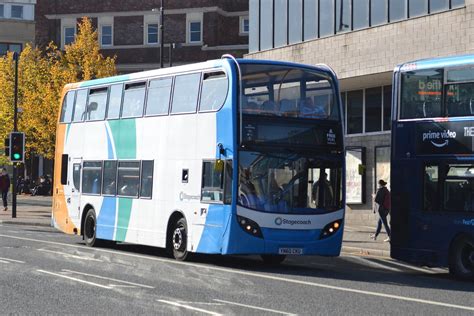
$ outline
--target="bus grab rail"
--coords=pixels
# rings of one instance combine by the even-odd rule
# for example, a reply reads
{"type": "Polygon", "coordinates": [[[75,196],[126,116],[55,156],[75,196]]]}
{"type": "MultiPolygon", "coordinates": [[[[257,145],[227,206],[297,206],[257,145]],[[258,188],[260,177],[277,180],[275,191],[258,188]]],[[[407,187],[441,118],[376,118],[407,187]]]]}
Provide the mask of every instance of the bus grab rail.
{"type": "MultiPolygon", "coordinates": [[[[240,119],[239,126],[239,131],[240,135],[239,140],[239,144],[240,146],[243,138],[243,119],[242,102],[240,93],[240,89],[238,95],[238,99],[239,119],[240,119]]],[[[225,54],[221,56],[221,59],[231,59],[236,65],[238,72],[238,83],[240,87],[241,85],[241,77],[242,79],[241,69],[239,64],[237,60],[233,55],[229,54],[225,54]]]]}

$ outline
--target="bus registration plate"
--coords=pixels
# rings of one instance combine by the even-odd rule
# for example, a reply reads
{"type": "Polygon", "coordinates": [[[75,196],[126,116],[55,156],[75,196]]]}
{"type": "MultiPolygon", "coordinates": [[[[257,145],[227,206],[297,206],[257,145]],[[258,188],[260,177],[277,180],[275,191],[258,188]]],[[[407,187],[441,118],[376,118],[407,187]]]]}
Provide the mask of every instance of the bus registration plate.
{"type": "Polygon", "coordinates": [[[303,253],[303,249],[301,248],[279,248],[279,254],[282,255],[302,255],[303,253]]]}

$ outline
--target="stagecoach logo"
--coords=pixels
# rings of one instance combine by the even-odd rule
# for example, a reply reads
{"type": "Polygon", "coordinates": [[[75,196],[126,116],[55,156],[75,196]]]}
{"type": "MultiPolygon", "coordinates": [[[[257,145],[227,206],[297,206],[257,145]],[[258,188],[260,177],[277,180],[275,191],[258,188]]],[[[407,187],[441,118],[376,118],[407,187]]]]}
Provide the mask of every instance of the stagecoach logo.
{"type": "Polygon", "coordinates": [[[448,129],[449,130],[431,132],[433,131],[424,132],[422,135],[423,141],[423,142],[428,141],[430,141],[432,145],[438,148],[440,148],[444,147],[448,145],[450,139],[455,139],[457,134],[455,131],[452,131],[448,129]]]}
{"type": "Polygon", "coordinates": [[[278,217],[275,219],[275,223],[277,226],[286,225],[292,225],[290,226],[297,225],[311,225],[311,220],[289,220],[284,218],[278,217]]]}
{"type": "Polygon", "coordinates": [[[330,129],[327,134],[327,144],[332,145],[336,145],[336,136],[332,129],[330,129]]]}

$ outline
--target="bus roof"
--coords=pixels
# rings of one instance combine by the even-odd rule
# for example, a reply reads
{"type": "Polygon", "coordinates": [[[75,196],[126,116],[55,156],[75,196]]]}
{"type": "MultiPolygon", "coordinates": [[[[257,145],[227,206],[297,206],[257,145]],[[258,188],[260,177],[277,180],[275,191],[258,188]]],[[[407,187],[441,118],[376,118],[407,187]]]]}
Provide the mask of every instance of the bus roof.
{"type": "MultiPolygon", "coordinates": [[[[201,70],[216,68],[221,67],[226,63],[229,63],[229,58],[222,58],[198,63],[189,64],[185,65],[139,72],[103,78],[67,84],[66,87],[68,89],[81,88],[107,84],[111,84],[116,83],[133,80],[138,80],[153,77],[167,75],[172,75],[177,73],[201,70]]],[[[281,61],[260,60],[248,59],[237,59],[239,64],[252,64],[250,63],[268,64],[297,67],[304,67],[315,68],[324,72],[330,73],[335,75],[334,71],[328,66],[323,64],[313,65],[307,65],[281,61]]]]}
{"type": "Polygon", "coordinates": [[[400,64],[395,68],[395,72],[403,72],[416,70],[431,69],[436,68],[457,66],[468,65],[474,65],[474,55],[457,55],[459,56],[442,57],[436,58],[432,58],[417,60],[400,64]]]}

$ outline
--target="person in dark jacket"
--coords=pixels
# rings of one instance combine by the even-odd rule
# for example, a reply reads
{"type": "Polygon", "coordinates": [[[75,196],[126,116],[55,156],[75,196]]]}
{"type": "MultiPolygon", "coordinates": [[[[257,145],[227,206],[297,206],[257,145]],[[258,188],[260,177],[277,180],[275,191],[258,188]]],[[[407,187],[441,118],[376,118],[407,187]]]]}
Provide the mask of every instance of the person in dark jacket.
{"type": "Polygon", "coordinates": [[[2,171],[0,177],[0,189],[2,197],[4,209],[4,211],[7,211],[8,210],[8,206],[7,199],[8,193],[10,186],[10,179],[8,174],[6,168],[2,168],[2,171]]]}
{"type": "Polygon", "coordinates": [[[383,224],[387,233],[388,238],[383,241],[387,242],[390,241],[391,231],[387,219],[387,217],[390,211],[390,192],[386,187],[387,183],[382,179],[378,181],[379,185],[379,189],[377,191],[375,198],[374,214],[377,209],[379,216],[379,218],[375,234],[371,234],[370,237],[375,241],[380,232],[383,224]]]}

